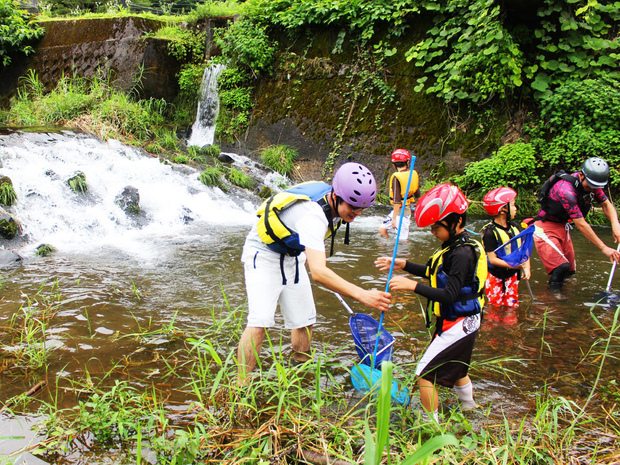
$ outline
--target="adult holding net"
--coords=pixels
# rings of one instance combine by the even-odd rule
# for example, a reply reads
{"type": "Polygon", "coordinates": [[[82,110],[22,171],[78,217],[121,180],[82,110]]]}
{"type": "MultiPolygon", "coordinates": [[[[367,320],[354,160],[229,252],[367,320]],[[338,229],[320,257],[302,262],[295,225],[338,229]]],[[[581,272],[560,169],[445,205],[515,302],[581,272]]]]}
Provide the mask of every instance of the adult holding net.
{"type": "Polygon", "coordinates": [[[344,243],[348,243],[348,224],[354,221],[364,209],[374,204],[376,193],[376,183],[373,175],[365,166],[353,162],[343,164],[334,175],[332,186],[321,182],[302,183],[265,201],[258,211],[258,220],[246,238],[242,255],[248,300],[248,314],[247,325],[239,342],[237,358],[240,384],[246,384],[251,371],[255,368],[267,328],[275,325],[275,312],[279,304],[284,318],[285,327],[291,330],[291,339],[293,350],[292,363],[302,363],[308,360],[313,325],[316,320],[316,311],[309,276],[304,265],[308,264],[313,280],[333,291],[351,297],[369,307],[382,311],[387,311],[391,298],[389,293],[374,289],[366,290],[346,280],[327,267],[326,254],[324,240],[330,237],[331,242],[340,224],[347,224],[344,243]]]}

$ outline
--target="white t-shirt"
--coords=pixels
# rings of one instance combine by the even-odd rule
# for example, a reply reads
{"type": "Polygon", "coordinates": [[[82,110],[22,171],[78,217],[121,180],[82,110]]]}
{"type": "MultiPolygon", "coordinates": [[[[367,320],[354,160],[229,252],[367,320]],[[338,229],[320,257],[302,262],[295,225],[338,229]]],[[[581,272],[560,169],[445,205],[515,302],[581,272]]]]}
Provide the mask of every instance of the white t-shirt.
{"type": "MultiPolygon", "coordinates": [[[[283,223],[288,227],[299,234],[300,243],[309,249],[318,251],[325,252],[325,236],[329,226],[324,212],[322,208],[317,202],[311,201],[300,201],[291,206],[280,213],[280,217],[283,223]]],[[[247,236],[243,249],[242,257],[242,261],[252,260],[257,251],[264,252],[268,252],[272,256],[274,260],[280,260],[280,254],[271,250],[260,238],[257,232],[257,225],[255,224],[247,236]]],[[[294,260],[294,257],[286,256],[284,260],[294,260]]]]}

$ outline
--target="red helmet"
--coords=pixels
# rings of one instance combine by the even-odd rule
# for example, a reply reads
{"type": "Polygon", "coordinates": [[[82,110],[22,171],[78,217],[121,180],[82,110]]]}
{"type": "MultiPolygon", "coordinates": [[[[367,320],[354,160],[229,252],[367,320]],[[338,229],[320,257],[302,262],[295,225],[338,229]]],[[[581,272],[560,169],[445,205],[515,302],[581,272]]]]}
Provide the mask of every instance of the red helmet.
{"type": "Polygon", "coordinates": [[[488,214],[492,216],[498,215],[501,209],[512,201],[518,194],[512,189],[508,187],[499,187],[492,190],[485,195],[483,199],[483,205],[488,214]]]}
{"type": "Polygon", "coordinates": [[[391,159],[392,163],[399,162],[407,162],[411,160],[411,155],[407,150],[403,149],[396,149],[392,154],[391,159]]]}
{"type": "Polygon", "coordinates": [[[452,213],[462,214],[467,210],[469,203],[464,195],[458,187],[447,183],[436,185],[431,189],[418,200],[415,212],[415,220],[418,227],[423,227],[428,226],[441,220],[452,213]]]}

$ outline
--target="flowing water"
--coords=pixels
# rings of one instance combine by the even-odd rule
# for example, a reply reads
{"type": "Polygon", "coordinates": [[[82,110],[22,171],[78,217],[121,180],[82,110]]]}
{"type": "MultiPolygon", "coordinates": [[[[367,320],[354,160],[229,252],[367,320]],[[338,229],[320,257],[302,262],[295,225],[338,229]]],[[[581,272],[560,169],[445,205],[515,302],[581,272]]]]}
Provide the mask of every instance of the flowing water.
{"type": "Polygon", "coordinates": [[[192,127],[192,131],[187,145],[201,147],[213,144],[216,126],[215,125],[219,110],[219,96],[217,88],[217,79],[225,67],[224,65],[216,64],[205,69],[200,90],[201,96],[198,106],[196,119],[192,127]]]}
{"type": "MultiPolygon", "coordinates": [[[[113,337],[136,332],[140,326],[162,326],[174,319],[179,328],[196,329],[210,324],[210,308],[225,309],[225,298],[232,308],[244,306],[245,297],[242,265],[239,260],[244,239],[252,224],[258,199],[240,190],[227,194],[199,183],[197,172],[186,167],[172,167],[115,142],[103,143],[90,136],[70,133],[28,134],[15,132],[0,134],[1,174],[12,178],[19,201],[10,211],[21,221],[26,241],[5,242],[4,247],[16,250],[24,259],[1,270],[0,327],[7,327],[12,316],[30,299],[39,294],[60,294],[61,308],[47,330],[47,345],[52,349],[47,379],[81,377],[86,366],[93,376],[110,370],[109,360],[119,360],[140,343],[113,337]],[[115,198],[127,184],[139,189],[141,214],[136,220],[117,207],[115,198]],[[75,194],[65,181],[78,170],[84,173],[90,189],[86,195],[75,194]],[[56,252],[44,258],[34,253],[41,243],[54,245],[56,252]]],[[[589,301],[606,286],[611,265],[577,230],[573,235],[578,259],[578,273],[565,287],[565,301],[556,300],[546,292],[546,276],[537,255],[533,254],[532,300],[522,283],[522,305],[515,311],[488,309],[474,353],[475,366],[472,373],[477,401],[517,417],[534,406],[534,393],[546,384],[550,392],[579,400],[587,396],[598,367],[581,361],[594,339],[606,336],[591,319],[589,301]],[[501,365],[513,371],[501,372],[482,362],[507,357],[516,358],[501,365]]],[[[352,224],[351,245],[345,246],[339,233],[329,266],[345,278],[365,288],[385,289],[386,274],[374,269],[373,260],[379,255],[392,255],[394,240],[381,238],[376,231],[387,209],[373,206],[352,224]]],[[[385,319],[386,326],[397,339],[394,360],[402,370],[410,368],[428,341],[420,303],[414,295],[399,293],[385,319]]],[[[347,313],[332,293],[315,285],[315,298],[319,315],[313,344],[328,352],[351,342],[347,313]]],[[[412,227],[409,240],[399,245],[398,255],[424,264],[438,244],[428,230],[412,227]]],[[[31,381],[10,371],[0,373],[0,403],[28,390],[31,381]]],[[[598,306],[592,311],[605,323],[611,320],[614,311],[598,306]]],[[[609,379],[618,379],[619,363],[612,360],[603,373],[609,379]]],[[[341,352],[338,358],[347,367],[357,360],[352,350],[341,352]]],[[[13,423],[0,418],[0,436],[11,436],[13,423]]],[[[613,244],[610,228],[598,227],[596,231],[607,244],[613,244]]],[[[478,231],[487,219],[471,219],[468,228],[478,231]]],[[[348,299],[355,311],[379,315],[348,299]]]]}

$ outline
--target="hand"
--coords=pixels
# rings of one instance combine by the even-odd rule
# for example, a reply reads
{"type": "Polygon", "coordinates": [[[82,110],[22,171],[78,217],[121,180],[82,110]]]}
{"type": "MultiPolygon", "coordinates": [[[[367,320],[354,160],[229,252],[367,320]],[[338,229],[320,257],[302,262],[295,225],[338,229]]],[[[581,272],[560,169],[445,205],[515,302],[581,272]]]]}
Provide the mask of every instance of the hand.
{"type": "MultiPolygon", "coordinates": [[[[392,259],[389,257],[379,257],[374,263],[376,267],[380,269],[380,271],[389,271],[392,259]]],[[[401,259],[396,259],[394,263],[394,269],[404,269],[407,260],[401,259]]]]}
{"type": "Polygon", "coordinates": [[[408,278],[401,276],[396,276],[391,279],[389,283],[389,288],[392,290],[406,290],[415,291],[418,283],[408,278]]]}
{"type": "Polygon", "coordinates": [[[522,275],[522,279],[529,280],[531,277],[531,269],[529,268],[523,268],[522,275]]]}
{"type": "Polygon", "coordinates": [[[369,307],[374,308],[382,312],[387,312],[391,301],[391,294],[389,293],[377,290],[366,290],[364,293],[360,302],[369,307]]]}
{"type": "Polygon", "coordinates": [[[612,261],[616,262],[616,263],[620,262],[620,253],[618,250],[605,246],[602,250],[603,254],[608,257],[612,261]]]}

